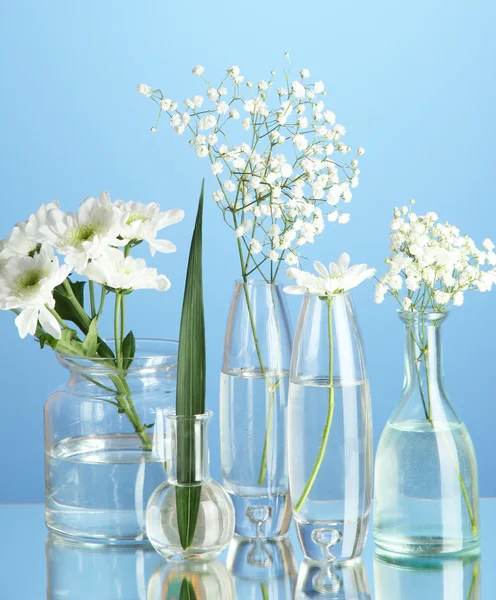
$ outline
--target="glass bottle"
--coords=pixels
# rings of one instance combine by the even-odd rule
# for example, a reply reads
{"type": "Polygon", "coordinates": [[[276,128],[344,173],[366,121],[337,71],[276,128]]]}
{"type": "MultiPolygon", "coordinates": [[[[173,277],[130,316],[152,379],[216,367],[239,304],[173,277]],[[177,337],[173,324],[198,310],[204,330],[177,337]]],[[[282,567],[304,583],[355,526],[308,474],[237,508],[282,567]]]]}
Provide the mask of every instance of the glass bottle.
{"type": "Polygon", "coordinates": [[[270,284],[257,280],[237,281],[227,327],[220,391],[221,451],[223,482],[233,501],[236,521],[235,532],[241,536],[270,538],[287,534],[292,513],[289,498],[287,459],[287,410],[288,374],[291,350],[291,327],[284,293],[280,284],[270,284]]]}
{"type": "Polygon", "coordinates": [[[372,431],[369,383],[367,378],[360,334],[350,292],[328,298],[306,295],[301,309],[295,341],[290,376],[289,409],[289,468],[292,505],[299,540],[306,558],[325,562],[344,561],[360,556],[365,542],[368,528],[371,499],[372,475],[372,431]]]}
{"type": "Polygon", "coordinates": [[[402,312],[400,316],[406,328],[405,373],[404,385],[400,401],[387,423],[381,437],[376,457],[374,539],[378,546],[392,552],[421,555],[438,554],[453,554],[477,550],[480,539],[480,525],[477,468],[474,449],[467,429],[454,412],[445,389],[442,361],[441,330],[447,313],[424,313],[402,312]]]}
{"type": "MultiPolygon", "coordinates": [[[[341,563],[330,563],[323,565],[305,559],[300,566],[294,600],[303,600],[317,599],[326,600],[372,600],[370,588],[366,572],[361,560],[341,563]]],[[[387,600],[403,600],[403,596],[390,596],[387,600]]]]}
{"type": "Polygon", "coordinates": [[[421,598],[425,600],[481,600],[481,561],[479,556],[475,555],[456,557],[442,558],[438,556],[419,558],[403,555],[395,555],[377,550],[374,557],[374,573],[376,600],[389,600],[398,598],[402,600],[417,600],[421,598]]]}
{"type": "Polygon", "coordinates": [[[236,588],[237,598],[245,598],[265,600],[293,600],[296,578],[298,570],[294,551],[289,537],[267,540],[258,539],[252,540],[235,536],[230,545],[227,558],[227,566],[233,576],[236,588]]]}
{"type": "Polygon", "coordinates": [[[68,383],[57,390],[46,402],[44,414],[45,434],[46,521],[48,529],[56,533],[92,543],[119,544],[140,544],[146,536],[145,511],[150,495],[166,478],[163,463],[152,450],[157,410],[174,407],[175,401],[178,343],[164,340],[137,340],[135,355],[127,371],[116,370],[114,361],[106,359],[92,359],[57,354],[58,361],[71,373],[68,383]]]}
{"type": "Polygon", "coordinates": [[[219,483],[210,478],[207,426],[212,414],[210,410],[201,415],[186,416],[176,415],[175,410],[165,411],[166,431],[165,438],[170,442],[170,448],[166,455],[168,459],[167,469],[168,481],[159,486],[152,495],[148,504],[146,516],[146,523],[148,538],[158,553],[170,560],[178,560],[191,559],[208,560],[215,558],[228,546],[234,532],[234,509],[229,496],[219,483]],[[201,487],[200,501],[194,536],[190,548],[182,548],[178,527],[178,515],[176,499],[177,488],[184,487],[201,487]],[[193,483],[185,483],[178,480],[177,460],[178,438],[185,429],[193,432],[195,461],[192,477],[193,483]]]}

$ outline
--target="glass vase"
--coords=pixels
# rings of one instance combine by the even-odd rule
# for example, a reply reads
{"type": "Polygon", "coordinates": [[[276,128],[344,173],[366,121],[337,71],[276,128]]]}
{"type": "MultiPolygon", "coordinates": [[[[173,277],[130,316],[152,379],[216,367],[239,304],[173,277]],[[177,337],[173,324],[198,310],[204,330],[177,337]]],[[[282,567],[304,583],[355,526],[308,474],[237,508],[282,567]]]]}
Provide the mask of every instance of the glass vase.
{"type": "Polygon", "coordinates": [[[207,560],[215,558],[228,546],[234,531],[234,509],[229,496],[222,486],[210,477],[207,426],[212,414],[210,410],[201,415],[185,416],[177,415],[173,409],[165,413],[166,435],[171,447],[166,451],[168,477],[168,481],[160,485],[151,496],[147,509],[146,520],[148,537],[157,552],[169,560],[184,560],[188,559],[207,560]],[[199,492],[199,503],[193,537],[189,545],[182,543],[178,525],[178,515],[184,505],[177,499],[180,488],[190,490],[192,496],[199,492]],[[187,483],[178,474],[178,448],[182,448],[187,436],[193,443],[194,465],[190,465],[187,483]]]}
{"type": "Polygon", "coordinates": [[[360,334],[350,293],[326,298],[306,295],[303,300],[293,352],[290,376],[289,407],[289,472],[293,514],[300,543],[306,558],[322,562],[346,561],[361,555],[368,529],[371,498],[372,470],[372,431],[369,383],[367,378],[360,334]]]}
{"type": "Polygon", "coordinates": [[[456,416],[445,390],[442,362],[441,332],[446,313],[399,313],[406,330],[405,373],[404,386],[400,401],[387,423],[381,437],[376,457],[374,539],[378,546],[391,552],[419,555],[439,554],[444,555],[477,551],[480,539],[480,525],[477,469],[474,449],[466,427],[456,416]]]}
{"type": "Polygon", "coordinates": [[[151,451],[157,409],[172,407],[175,402],[177,343],[163,340],[138,340],[135,356],[127,371],[117,371],[114,361],[107,359],[91,359],[72,356],[58,355],[59,362],[70,372],[69,382],[57,390],[48,400],[45,407],[46,524],[49,529],[59,534],[76,538],[82,541],[116,544],[140,544],[146,536],[145,517],[146,505],[151,494],[166,477],[162,461],[151,451]]]}
{"type": "Polygon", "coordinates": [[[236,282],[227,328],[220,388],[221,454],[223,482],[232,499],[235,509],[235,533],[250,538],[260,537],[267,538],[277,537],[287,533],[291,518],[288,481],[287,456],[287,410],[288,376],[291,348],[291,329],[285,297],[280,284],[268,284],[263,281],[250,280],[236,282]]]}
{"type": "MultiPolygon", "coordinates": [[[[312,599],[329,600],[371,600],[372,597],[366,571],[361,560],[349,562],[323,565],[305,559],[300,566],[294,600],[308,600],[312,599]]],[[[403,600],[403,596],[390,596],[387,600],[403,600]]]]}
{"type": "Polygon", "coordinates": [[[228,569],[232,574],[235,582],[237,598],[243,599],[278,600],[293,600],[297,571],[297,564],[293,548],[289,537],[267,540],[258,539],[252,540],[238,536],[235,536],[230,545],[227,560],[228,569]]]}
{"type": "Polygon", "coordinates": [[[215,560],[207,562],[192,561],[181,563],[165,562],[155,571],[150,580],[146,600],[237,600],[233,580],[225,565],[215,560]]]}
{"type": "Polygon", "coordinates": [[[379,550],[374,555],[374,573],[376,600],[389,600],[397,598],[403,600],[416,600],[420,597],[424,600],[481,600],[481,561],[479,556],[445,557],[433,556],[413,559],[411,556],[383,553],[379,550]]]}
{"type": "Polygon", "coordinates": [[[48,536],[46,546],[47,580],[47,600],[148,600],[147,592],[149,579],[161,562],[161,558],[148,543],[138,546],[107,546],[92,544],[80,544],[52,533],[48,536]]]}

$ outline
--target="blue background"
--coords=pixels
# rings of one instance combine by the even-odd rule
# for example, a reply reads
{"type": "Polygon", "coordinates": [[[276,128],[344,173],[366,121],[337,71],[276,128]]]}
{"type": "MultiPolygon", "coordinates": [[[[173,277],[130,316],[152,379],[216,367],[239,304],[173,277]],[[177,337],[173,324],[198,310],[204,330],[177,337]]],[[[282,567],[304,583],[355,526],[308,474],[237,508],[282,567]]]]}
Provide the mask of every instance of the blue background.
{"type": "MultiPolygon", "coordinates": [[[[493,186],[495,123],[494,116],[495,4],[489,0],[400,2],[394,1],[316,2],[307,7],[296,1],[236,3],[224,0],[209,4],[192,0],[184,5],[156,1],[128,2],[113,0],[2,2],[0,9],[0,109],[1,237],[7,236],[15,221],[23,220],[42,203],[58,198],[66,209],[75,209],[84,197],[108,189],[113,198],[160,202],[165,207],[185,207],[185,222],[165,232],[179,246],[176,255],[159,256],[154,263],[170,277],[174,287],[165,294],[143,292],[134,296],[129,320],[138,336],[177,337],[185,267],[201,179],[206,174],[209,199],[213,186],[207,163],[196,158],[183,138],[177,138],[166,124],[150,134],[156,115],[153,104],[134,91],[140,81],[161,88],[179,101],[199,90],[199,81],[190,75],[193,65],[205,64],[208,76],[215,82],[232,63],[238,64],[250,80],[266,79],[271,68],[282,72],[285,50],[291,53],[294,72],[305,67],[326,83],[328,103],[348,130],[347,142],[367,148],[361,163],[361,183],[351,204],[352,220],[347,226],[330,225],[306,255],[328,262],[346,249],[354,262],[366,262],[380,269],[388,250],[388,231],[392,208],[416,197],[418,212],[437,211],[441,219],[457,224],[480,243],[485,236],[496,240],[496,209],[493,186]]],[[[32,340],[20,341],[11,314],[0,314],[0,501],[41,501],[44,497],[42,405],[48,395],[66,376],[50,351],[40,351],[32,340]]],[[[446,377],[454,404],[471,432],[478,455],[482,494],[496,496],[494,469],[496,406],[493,389],[495,293],[469,296],[464,307],[454,310],[445,327],[446,377]]],[[[391,301],[376,307],[370,281],[357,290],[356,298],[367,354],[373,400],[375,442],[399,396],[402,380],[402,328],[391,301]]],[[[205,292],[209,362],[208,404],[216,412],[218,407],[218,382],[226,320],[238,266],[234,243],[215,206],[207,204],[204,243],[205,292]]],[[[219,476],[218,421],[214,421],[211,448],[214,475],[219,476]]],[[[292,299],[291,307],[296,320],[299,299],[292,299]]]]}

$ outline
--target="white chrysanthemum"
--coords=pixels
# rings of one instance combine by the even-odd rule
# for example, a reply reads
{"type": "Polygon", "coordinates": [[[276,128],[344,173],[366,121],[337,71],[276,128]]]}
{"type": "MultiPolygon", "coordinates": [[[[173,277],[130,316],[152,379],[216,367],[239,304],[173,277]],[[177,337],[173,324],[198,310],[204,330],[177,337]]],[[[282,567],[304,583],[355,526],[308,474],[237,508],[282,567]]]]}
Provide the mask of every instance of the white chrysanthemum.
{"type": "Polygon", "coordinates": [[[141,258],[136,259],[130,256],[125,256],[122,250],[114,248],[108,248],[104,254],[97,259],[90,262],[83,273],[90,280],[115,290],[123,290],[128,291],[142,289],[154,289],[160,291],[165,291],[169,289],[171,285],[169,279],[164,275],[159,275],[157,269],[147,267],[145,260],[141,258]]]}
{"type": "Polygon", "coordinates": [[[54,201],[50,203],[41,205],[38,211],[30,216],[26,222],[17,224],[12,231],[9,238],[2,241],[2,246],[0,252],[0,259],[6,259],[12,256],[26,256],[36,250],[41,243],[45,241],[45,237],[42,233],[42,229],[47,225],[47,216],[50,210],[59,208],[59,203],[54,201]]]}
{"type": "Polygon", "coordinates": [[[292,269],[291,274],[297,285],[284,287],[284,291],[291,294],[301,294],[308,293],[320,296],[331,296],[343,293],[357,286],[365,280],[372,277],[375,273],[375,269],[368,268],[366,264],[360,264],[349,267],[350,259],[349,254],[343,253],[336,263],[329,263],[329,270],[319,261],[314,261],[314,267],[318,275],[297,269],[292,269]]]}
{"type": "Polygon", "coordinates": [[[5,262],[0,270],[0,309],[21,311],[15,320],[21,338],[25,338],[28,334],[35,335],[38,321],[45,331],[58,340],[61,336],[61,328],[57,320],[49,310],[54,308],[53,290],[67,278],[71,268],[67,265],[60,266],[52,248],[47,245],[43,245],[38,253],[31,256],[13,256],[5,262]]]}
{"type": "Polygon", "coordinates": [[[124,224],[120,232],[120,236],[124,241],[124,245],[130,242],[139,242],[144,241],[148,242],[152,256],[154,255],[156,251],[163,253],[170,253],[176,251],[176,247],[172,242],[162,239],[157,239],[158,232],[167,227],[180,222],[184,217],[184,211],[181,209],[172,209],[164,211],[160,211],[160,205],[156,203],[144,204],[137,202],[127,201],[129,202],[118,201],[113,204],[121,211],[124,216],[124,224]]]}
{"type": "Polygon", "coordinates": [[[126,216],[118,207],[111,204],[108,192],[103,192],[98,199],[90,197],[83,201],[76,214],[64,212],[57,208],[50,210],[47,215],[47,224],[41,228],[41,232],[60,254],[64,255],[66,263],[73,267],[77,272],[81,272],[87,265],[88,261],[99,257],[109,245],[125,245],[124,241],[119,238],[126,220],[126,216]]]}

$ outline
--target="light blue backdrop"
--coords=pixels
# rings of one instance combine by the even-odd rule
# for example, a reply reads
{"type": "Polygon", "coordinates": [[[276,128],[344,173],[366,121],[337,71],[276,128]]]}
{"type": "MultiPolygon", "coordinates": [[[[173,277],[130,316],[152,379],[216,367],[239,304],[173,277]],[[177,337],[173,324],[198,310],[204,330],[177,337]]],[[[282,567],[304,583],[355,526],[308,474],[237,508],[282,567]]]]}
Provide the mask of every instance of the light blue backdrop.
{"type": "MultiPolygon", "coordinates": [[[[367,148],[361,164],[361,182],[351,206],[352,220],[347,226],[330,226],[307,255],[328,261],[347,249],[354,262],[366,262],[380,268],[388,246],[388,224],[393,206],[416,197],[418,211],[436,210],[442,218],[461,226],[480,243],[485,236],[496,238],[496,210],[493,179],[495,154],[494,82],[496,4],[488,0],[398,2],[394,0],[321,2],[305,5],[295,1],[234,3],[230,1],[173,3],[156,1],[88,0],[81,2],[27,0],[23,2],[3,2],[0,9],[0,109],[1,237],[42,203],[58,198],[67,209],[75,209],[83,197],[108,189],[113,198],[161,202],[164,207],[184,207],[188,215],[182,224],[166,232],[180,250],[155,262],[174,282],[170,293],[141,293],[132,303],[130,321],[140,336],[176,337],[189,241],[202,175],[208,175],[206,166],[165,124],[153,135],[154,105],[134,91],[140,81],[161,87],[180,100],[197,90],[190,68],[203,63],[214,81],[233,62],[255,81],[284,66],[283,51],[290,51],[295,71],[305,66],[326,83],[329,104],[348,129],[348,142],[367,148]]],[[[2,383],[0,405],[0,501],[41,501],[44,497],[42,411],[44,399],[66,376],[51,353],[18,338],[11,314],[0,314],[0,373],[2,383]]],[[[461,309],[455,309],[445,327],[446,374],[453,401],[472,434],[479,460],[482,495],[496,495],[494,466],[496,407],[493,384],[496,294],[474,294],[461,309]]],[[[373,399],[375,442],[399,396],[402,380],[402,329],[392,302],[374,306],[370,281],[355,295],[367,353],[373,399]]],[[[209,363],[208,404],[216,412],[218,405],[218,379],[226,317],[238,268],[233,240],[212,203],[207,204],[205,222],[205,291],[209,363]]],[[[214,421],[211,447],[213,471],[219,477],[218,421],[214,421]]],[[[298,303],[296,299],[291,305],[296,320],[298,303]]],[[[212,179],[206,179],[210,197],[212,179]]]]}

